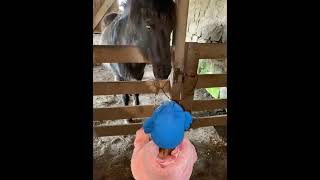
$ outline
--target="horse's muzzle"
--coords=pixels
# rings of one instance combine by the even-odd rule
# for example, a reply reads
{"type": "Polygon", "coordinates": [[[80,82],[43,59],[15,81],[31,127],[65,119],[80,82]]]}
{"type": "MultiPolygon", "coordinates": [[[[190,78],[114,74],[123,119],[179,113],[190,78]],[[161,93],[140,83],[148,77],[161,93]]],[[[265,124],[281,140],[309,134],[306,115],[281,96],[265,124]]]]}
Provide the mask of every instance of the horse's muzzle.
{"type": "Polygon", "coordinates": [[[171,64],[169,65],[158,65],[154,66],[153,64],[153,72],[156,79],[161,79],[161,80],[165,79],[169,79],[168,78],[171,72],[171,64]]]}

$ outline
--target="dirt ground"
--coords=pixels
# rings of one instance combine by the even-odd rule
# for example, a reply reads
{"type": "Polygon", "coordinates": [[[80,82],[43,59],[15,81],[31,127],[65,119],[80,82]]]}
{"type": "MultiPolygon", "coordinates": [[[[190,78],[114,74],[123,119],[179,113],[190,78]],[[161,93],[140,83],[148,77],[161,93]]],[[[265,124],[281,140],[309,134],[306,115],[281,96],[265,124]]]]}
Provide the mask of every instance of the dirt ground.
{"type": "MultiPolygon", "coordinates": [[[[226,128],[222,127],[210,127],[192,129],[186,134],[197,149],[198,159],[195,164],[191,178],[191,180],[204,180],[208,179],[217,180],[227,180],[227,147],[226,128]]],[[[133,142],[135,137],[132,135],[127,136],[114,136],[95,138],[93,140],[93,154],[94,160],[93,164],[94,170],[94,179],[99,180],[131,180],[133,179],[130,168],[130,162],[133,149],[133,142]]],[[[115,96],[112,95],[108,96],[94,96],[93,101],[93,108],[104,107],[109,107],[122,106],[123,103],[120,95],[115,96]]],[[[111,70],[107,69],[102,66],[93,66],[93,81],[113,81],[113,77],[111,70]]],[[[142,105],[153,104],[158,104],[169,99],[162,93],[156,94],[140,94],[140,102],[142,105]]],[[[213,98],[203,89],[198,89],[195,93],[195,99],[200,100],[208,100],[213,98]]],[[[143,80],[154,79],[151,65],[146,65],[145,72],[143,80]]],[[[116,121],[106,121],[101,124],[94,124],[100,126],[115,124],[121,124],[125,123],[125,120],[118,120],[116,121]]],[[[201,112],[193,113],[193,116],[197,117],[217,114],[213,111],[208,112],[201,112]]],[[[93,44],[97,44],[98,39],[98,35],[94,35],[93,40],[93,44]]]]}

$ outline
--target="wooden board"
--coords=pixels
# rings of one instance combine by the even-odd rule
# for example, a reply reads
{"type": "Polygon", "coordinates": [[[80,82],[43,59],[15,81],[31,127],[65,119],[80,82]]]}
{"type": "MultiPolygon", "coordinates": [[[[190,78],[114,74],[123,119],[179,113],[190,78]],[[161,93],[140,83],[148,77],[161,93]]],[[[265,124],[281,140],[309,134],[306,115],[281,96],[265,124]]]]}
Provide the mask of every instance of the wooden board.
{"type": "MultiPolygon", "coordinates": [[[[103,21],[104,17],[108,16],[109,15],[114,13],[119,14],[121,13],[119,9],[119,7],[117,1],[114,1],[114,2],[111,6],[106,12],[99,22],[94,29],[94,34],[100,33],[104,30],[103,21]]],[[[100,7],[96,7],[96,12],[94,12],[93,21],[95,21],[94,19],[99,17],[96,17],[97,12],[97,8],[100,8],[102,4],[100,5],[98,6],[100,7]]],[[[95,6],[94,9],[95,11],[95,6]]],[[[110,0],[106,0],[108,1],[110,0]]]]}
{"type": "Polygon", "coordinates": [[[109,9],[112,5],[112,4],[117,3],[116,0],[105,0],[103,4],[102,4],[97,12],[94,17],[93,22],[93,31],[105,15],[109,9]]]}
{"type": "Polygon", "coordinates": [[[206,74],[204,75],[198,75],[198,79],[197,81],[196,88],[200,88],[217,87],[227,87],[227,74],[206,74]]]}
{"type": "MultiPolygon", "coordinates": [[[[142,127],[142,123],[134,123],[132,124],[120,125],[116,125],[104,126],[94,127],[95,133],[97,137],[107,136],[126,135],[134,135],[138,129],[142,127]]],[[[210,126],[223,126],[227,125],[227,117],[228,116],[225,115],[221,116],[213,116],[209,117],[195,118],[193,119],[193,123],[190,128],[196,128],[210,126]]]]}
{"type": "MultiPolygon", "coordinates": [[[[137,106],[124,106],[120,107],[100,108],[94,108],[93,111],[93,121],[113,120],[122,119],[137,118],[150,117],[152,114],[154,110],[154,105],[141,105],[137,106]]],[[[202,111],[227,108],[227,100],[225,99],[220,99],[216,100],[196,100],[189,102],[181,101],[183,102],[181,102],[184,107],[189,105],[190,104],[192,105],[191,108],[192,111],[202,111]]]]}
{"type": "Polygon", "coordinates": [[[170,92],[170,85],[169,80],[161,80],[157,81],[122,81],[102,82],[94,82],[93,85],[93,95],[103,95],[124,94],[140,94],[155,93],[162,92],[160,88],[164,88],[162,89],[166,92],[170,92]]]}
{"type": "Polygon", "coordinates": [[[150,117],[152,114],[154,109],[154,105],[140,105],[138,106],[126,106],[120,107],[100,108],[94,108],[93,111],[93,121],[113,120],[120,119],[139,118],[146,117],[150,117]]]}
{"type": "Polygon", "coordinates": [[[194,48],[199,52],[198,58],[201,59],[217,59],[226,58],[227,56],[227,44],[225,43],[218,43],[214,44],[210,43],[193,43],[195,44],[194,48]]]}
{"type": "Polygon", "coordinates": [[[175,34],[175,51],[174,68],[179,68],[177,69],[183,70],[185,55],[185,47],[186,41],[185,43],[186,35],[187,21],[189,4],[189,0],[177,0],[176,3],[176,30],[177,34],[175,34]]]}
{"type": "Polygon", "coordinates": [[[192,122],[191,128],[196,128],[210,126],[223,126],[227,125],[227,115],[223,115],[219,116],[213,116],[207,117],[195,118],[193,124],[192,122]]]}
{"type": "Polygon", "coordinates": [[[125,135],[131,135],[135,134],[138,129],[142,127],[142,123],[133,123],[135,124],[120,125],[116,125],[104,126],[94,127],[95,132],[97,137],[108,136],[125,135]]]}
{"type": "MultiPolygon", "coordinates": [[[[187,43],[187,51],[186,53],[187,55],[185,63],[184,72],[184,79],[182,93],[182,101],[186,101],[189,102],[193,101],[195,86],[196,86],[198,75],[197,77],[198,62],[199,62],[197,58],[198,53],[194,47],[195,44],[193,43],[187,43]]],[[[192,104],[190,103],[186,103],[188,104],[184,104],[187,111],[191,111],[191,108],[192,104]]]]}
{"type": "Polygon", "coordinates": [[[197,75],[197,71],[199,62],[199,57],[198,59],[199,54],[198,50],[196,48],[198,43],[189,42],[186,44],[187,48],[187,55],[185,63],[185,65],[184,69],[187,76],[193,76],[197,75]]]}
{"type": "Polygon", "coordinates": [[[218,109],[222,109],[227,108],[227,99],[217,99],[215,100],[191,100],[181,101],[182,106],[186,109],[190,111],[204,111],[218,109]]]}
{"type": "Polygon", "coordinates": [[[151,63],[148,59],[144,57],[142,53],[138,47],[126,45],[93,45],[93,64],[106,63],[151,63]]]}
{"type": "Polygon", "coordinates": [[[186,33],[187,21],[189,4],[189,0],[177,0],[176,3],[176,24],[175,43],[174,41],[175,47],[175,52],[173,62],[173,68],[174,72],[172,73],[170,78],[171,80],[172,91],[171,92],[171,98],[178,101],[181,100],[181,91],[183,87],[183,82],[182,84],[183,78],[184,67],[185,57],[185,49],[186,41],[185,43],[186,33]]]}
{"type": "Polygon", "coordinates": [[[93,0],[93,16],[92,17],[94,18],[100,8],[105,1],[106,0],[93,0]]]}

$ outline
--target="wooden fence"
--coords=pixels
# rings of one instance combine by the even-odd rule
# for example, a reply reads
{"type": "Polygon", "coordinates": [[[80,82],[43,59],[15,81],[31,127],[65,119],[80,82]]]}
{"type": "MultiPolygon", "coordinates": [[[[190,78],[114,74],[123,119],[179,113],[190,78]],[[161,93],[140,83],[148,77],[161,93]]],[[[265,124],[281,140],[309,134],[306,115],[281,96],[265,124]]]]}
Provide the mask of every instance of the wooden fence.
{"type": "MultiPolygon", "coordinates": [[[[193,100],[194,90],[198,88],[215,87],[227,87],[227,74],[221,74],[199,75],[197,73],[199,59],[204,58],[209,58],[213,59],[222,58],[226,58],[226,44],[212,44],[186,43],[187,56],[186,57],[183,85],[180,102],[187,111],[203,111],[217,109],[222,109],[227,107],[227,99],[207,100],[193,100]]],[[[171,86],[168,80],[155,81],[146,81],[98,82],[94,82],[93,87],[93,95],[133,94],[158,93],[161,88],[171,95],[171,86]]],[[[149,61],[144,58],[138,48],[130,46],[101,46],[97,45],[93,47],[93,59],[94,63],[113,63],[117,62],[128,63],[149,63],[149,61]]],[[[138,118],[150,117],[155,107],[154,105],[140,105],[138,106],[131,106],[100,108],[94,108],[93,115],[93,121],[115,120],[119,119],[138,118]]],[[[133,134],[141,127],[141,123],[135,123],[131,124],[102,126],[95,127],[95,129],[97,136],[101,136],[124,135],[133,134]]],[[[219,126],[226,125],[227,117],[225,114],[220,116],[212,116],[208,117],[194,118],[191,128],[197,128],[207,126],[219,126]]]]}
{"type": "MultiPolygon", "coordinates": [[[[173,64],[172,75],[169,80],[139,81],[105,82],[93,82],[93,95],[133,94],[158,93],[161,88],[171,96],[171,98],[179,102],[187,111],[203,111],[217,109],[222,109],[227,107],[227,99],[207,100],[193,100],[195,89],[211,87],[227,87],[227,74],[215,74],[197,75],[199,59],[219,59],[227,57],[226,44],[208,44],[189,42],[185,42],[186,26],[186,21],[188,9],[188,0],[177,1],[177,31],[173,51],[173,64]]],[[[143,55],[139,48],[133,46],[93,45],[93,63],[150,63],[143,55]]],[[[145,118],[151,116],[156,105],[152,104],[150,105],[129,106],[102,108],[94,108],[93,115],[93,121],[98,121],[137,118],[145,118]]],[[[103,136],[126,135],[133,134],[142,126],[141,122],[129,124],[119,125],[98,126],[94,127],[96,136],[103,136]]],[[[226,126],[227,122],[227,115],[194,118],[191,128],[196,128],[208,126],[226,126]]]]}

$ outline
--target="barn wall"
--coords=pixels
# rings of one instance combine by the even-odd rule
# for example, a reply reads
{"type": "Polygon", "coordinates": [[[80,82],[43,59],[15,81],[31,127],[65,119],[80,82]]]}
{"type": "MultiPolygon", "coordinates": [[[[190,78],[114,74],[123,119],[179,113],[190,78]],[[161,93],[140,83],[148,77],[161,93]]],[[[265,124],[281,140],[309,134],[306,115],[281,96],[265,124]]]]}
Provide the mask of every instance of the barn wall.
{"type": "Polygon", "coordinates": [[[189,8],[188,19],[187,32],[186,41],[198,42],[203,43],[225,42],[227,39],[226,33],[227,25],[227,0],[189,0],[189,8]]]}
{"type": "MultiPolygon", "coordinates": [[[[216,43],[227,42],[227,0],[189,0],[188,24],[187,27],[186,41],[190,42],[209,43],[216,43]]],[[[216,60],[200,60],[202,61],[206,61],[207,64],[210,64],[214,73],[227,73],[227,59],[218,59],[216,60]]],[[[227,98],[227,92],[226,88],[222,88],[220,92],[221,98],[227,98]]]]}

